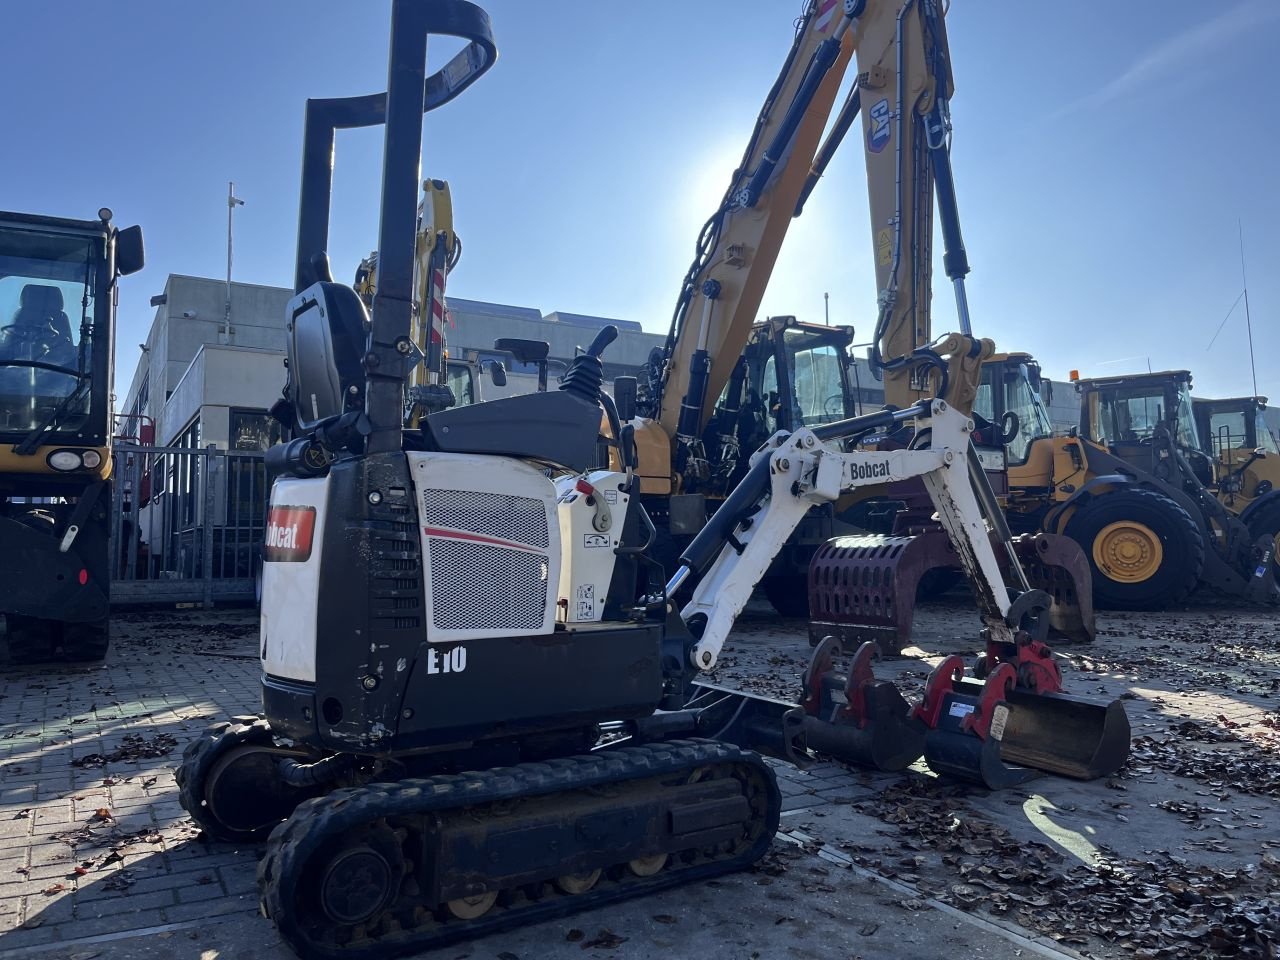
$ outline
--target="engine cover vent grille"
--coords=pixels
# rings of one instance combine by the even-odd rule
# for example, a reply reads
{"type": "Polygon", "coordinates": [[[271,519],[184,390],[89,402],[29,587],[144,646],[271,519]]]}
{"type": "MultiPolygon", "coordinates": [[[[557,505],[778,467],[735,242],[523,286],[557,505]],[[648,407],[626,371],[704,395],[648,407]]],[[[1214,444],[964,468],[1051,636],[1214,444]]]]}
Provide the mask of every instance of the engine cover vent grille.
{"type": "Polygon", "coordinates": [[[431,591],[433,602],[433,626],[439,630],[536,630],[542,626],[548,600],[548,563],[545,555],[463,540],[429,537],[431,591]]]}
{"type": "Polygon", "coordinates": [[[427,489],[423,497],[423,521],[426,526],[461,530],[541,548],[548,547],[548,526],[544,504],[538,500],[526,497],[463,490],[427,489]]]}

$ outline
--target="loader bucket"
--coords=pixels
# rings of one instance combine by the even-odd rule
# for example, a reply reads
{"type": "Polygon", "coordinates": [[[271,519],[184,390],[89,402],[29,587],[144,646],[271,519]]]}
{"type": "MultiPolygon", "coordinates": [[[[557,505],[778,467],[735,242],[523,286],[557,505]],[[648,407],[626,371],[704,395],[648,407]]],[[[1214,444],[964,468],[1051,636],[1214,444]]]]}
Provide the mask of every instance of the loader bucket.
{"type": "Polygon", "coordinates": [[[955,684],[954,691],[946,696],[938,724],[925,738],[925,759],[932,770],[1000,789],[1017,784],[1045,772],[1088,781],[1113,774],[1124,764],[1129,752],[1131,728],[1120,700],[1107,704],[1063,693],[1036,694],[1014,688],[1005,692],[1001,703],[1004,726],[994,722],[988,736],[981,736],[965,726],[964,720],[983,697],[985,684],[964,679],[955,684]]]}
{"type": "Polygon", "coordinates": [[[1029,767],[1007,765],[1002,758],[1000,742],[990,738],[982,738],[959,730],[948,723],[938,729],[930,731],[925,739],[925,758],[930,769],[937,773],[981,784],[990,790],[1000,790],[1023,783],[1039,775],[1039,771],[1029,767]]]}
{"type": "MultiPolygon", "coordinates": [[[[874,639],[884,654],[897,654],[910,643],[917,589],[929,571],[941,569],[963,572],[947,534],[939,528],[913,536],[862,535],[833,538],[818,548],[809,569],[810,642],[815,643],[823,636],[834,635],[848,646],[874,639]]],[[[1041,533],[1014,538],[1015,551],[1033,589],[1044,590],[1050,597],[1050,636],[1064,641],[1092,641],[1096,631],[1089,566],[1079,545],[1065,536],[1041,533]]],[[[995,543],[996,558],[1007,568],[1007,555],[1002,545],[995,543]]]]}
{"type": "Polygon", "coordinates": [[[865,641],[850,660],[846,674],[838,672],[836,661],[842,657],[842,649],[836,637],[825,637],[818,645],[803,676],[802,706],[805,712],[804,725],[807,747],[841,761],[886,772],[902,771],[923,755],[925,726],[911,717],[911,709],[894,683],[874,678],[871,663],[879,656],[874,641],[865,641]]]}
{"type": "MultiPolygon", "coordinates": [[[[1092,780],[1114,774],[1127,760],[1130,747],[1130,724],[1122,703],[1119,699],[1108,703],[1065,693],[1038,694],[1016,688],[1005,695],[1010,710],[1000,743],[1000,757],[1007,762],[1079,780],[1092,780]]],[[[960,687],[980,686],[964,680],[960,687]]]]}
{"type": "Polygon", "coordinates": [[[860,727],[853,723],[821,720],[807,715],[803,723],[807,747],[840,761],[885,772],[903,771],[924,754],[925,729],[910,718],[910,706],[892,681],[877,680],[865,689],[869,716],[865,726],[860,727]]]}

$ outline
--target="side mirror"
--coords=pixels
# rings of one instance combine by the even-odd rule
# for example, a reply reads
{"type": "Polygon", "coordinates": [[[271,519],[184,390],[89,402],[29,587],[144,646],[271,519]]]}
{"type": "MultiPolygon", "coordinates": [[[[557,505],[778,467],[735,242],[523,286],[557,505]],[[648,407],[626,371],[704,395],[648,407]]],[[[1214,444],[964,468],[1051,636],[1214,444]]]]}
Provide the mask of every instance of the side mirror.
{"type": "Polygon", "coordinates": [[[505,366],[503,362],[499,360],[492,360],[487,362],[490,378],[493,385],[497,387],[505,387],[507,384],[507,375],[505,366]]]}
{"type": "Polygon", "coordinates": [[[117,231],[115,242],[115,265],[118,275],[130,275],[142,269],[145,264],[145,256],[142,229],[136,225],[117,231]]]}
{"type": "Polygon", "coordinates": [[[638,386],[638,379],[633,376],[618,376],[613,383],[613,395],[619,419],[624,424],[634,419],[636,415],[638,386]]]}
{"type": "Polygon", "coordinates": [[[1257,459],[1264,459],[1267,455],[1267,450],[1263,447],[1259,447],[1254,449],[1253,453],[1253,457],[1257,459]]]}
{"type": "Polygon", "coordinates": [[[1052,380],[1041,378],[1040,383],[1040,392],[1043,403],[1047,407],[1052,406],[1053,398],[1053,384],[1052,380]]]}

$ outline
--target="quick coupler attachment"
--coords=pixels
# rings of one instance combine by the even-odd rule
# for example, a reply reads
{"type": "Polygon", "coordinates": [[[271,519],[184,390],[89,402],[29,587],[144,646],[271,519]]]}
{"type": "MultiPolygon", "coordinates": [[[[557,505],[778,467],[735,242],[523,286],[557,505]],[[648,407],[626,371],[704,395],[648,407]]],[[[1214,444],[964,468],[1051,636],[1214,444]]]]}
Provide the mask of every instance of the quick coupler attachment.
{"type": "Polygon", "coordinates": [[[846,673],[838,673],[837,662],[842,656],[840,641],[830,636],[823,639],[815,649],[803,677],[802,704],[805,714],[804,726],[807,745],[810,749],[842,761],[887,772],[902,771],[923,756],[926,727],[913,717],[910,706],[893,682],[875,679],[871,665],[880,655],[875,641],[863,642],[852,658],[846,673]]]}
{"type": "Polygon", "coordinates": [[[1019,684],[1019,677],[1029,677],[1026,663],[999,662],[984,657],[985,682],[965,678],[963,659],[951,655],[929,677],[923,701],[914,714],[929,728],[925,740],[925,759],[932,770],[999,789],[1020,783],[1045,772],[1087,781],[1116,773],[1129,756],[1130,724],[1120,700],[1105,703],[1064,693],[1047,685],[1038,690],[1019,684]]]}

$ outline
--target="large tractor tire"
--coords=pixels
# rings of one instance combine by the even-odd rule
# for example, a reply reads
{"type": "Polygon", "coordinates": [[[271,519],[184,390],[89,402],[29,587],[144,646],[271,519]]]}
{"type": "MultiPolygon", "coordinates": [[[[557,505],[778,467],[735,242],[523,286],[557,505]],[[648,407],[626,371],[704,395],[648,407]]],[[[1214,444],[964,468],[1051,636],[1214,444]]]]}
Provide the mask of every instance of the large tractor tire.
{"type": "Polygon", "coordinates": [[[1156,610],[1182,603],[1197,585],[1204,562],[1205,544],[1199,527],[1188,512],[1171,498],[1150,489],[1132,488],[1101,494],[1077,509],[1066,527],[1065,533],[1080,544],[1091,568],[1094,606],[1113,609],[1156,610]]]}
{"type": "Polygon", "coordinates": [[[1274,501],[1261,507],[1250,516],[1247,524],[1250,535],[1254,541],[1263,536],[1269,536],[1273,541],[1272,573],[1280,583],[1280,501],[1274,501]]]}

